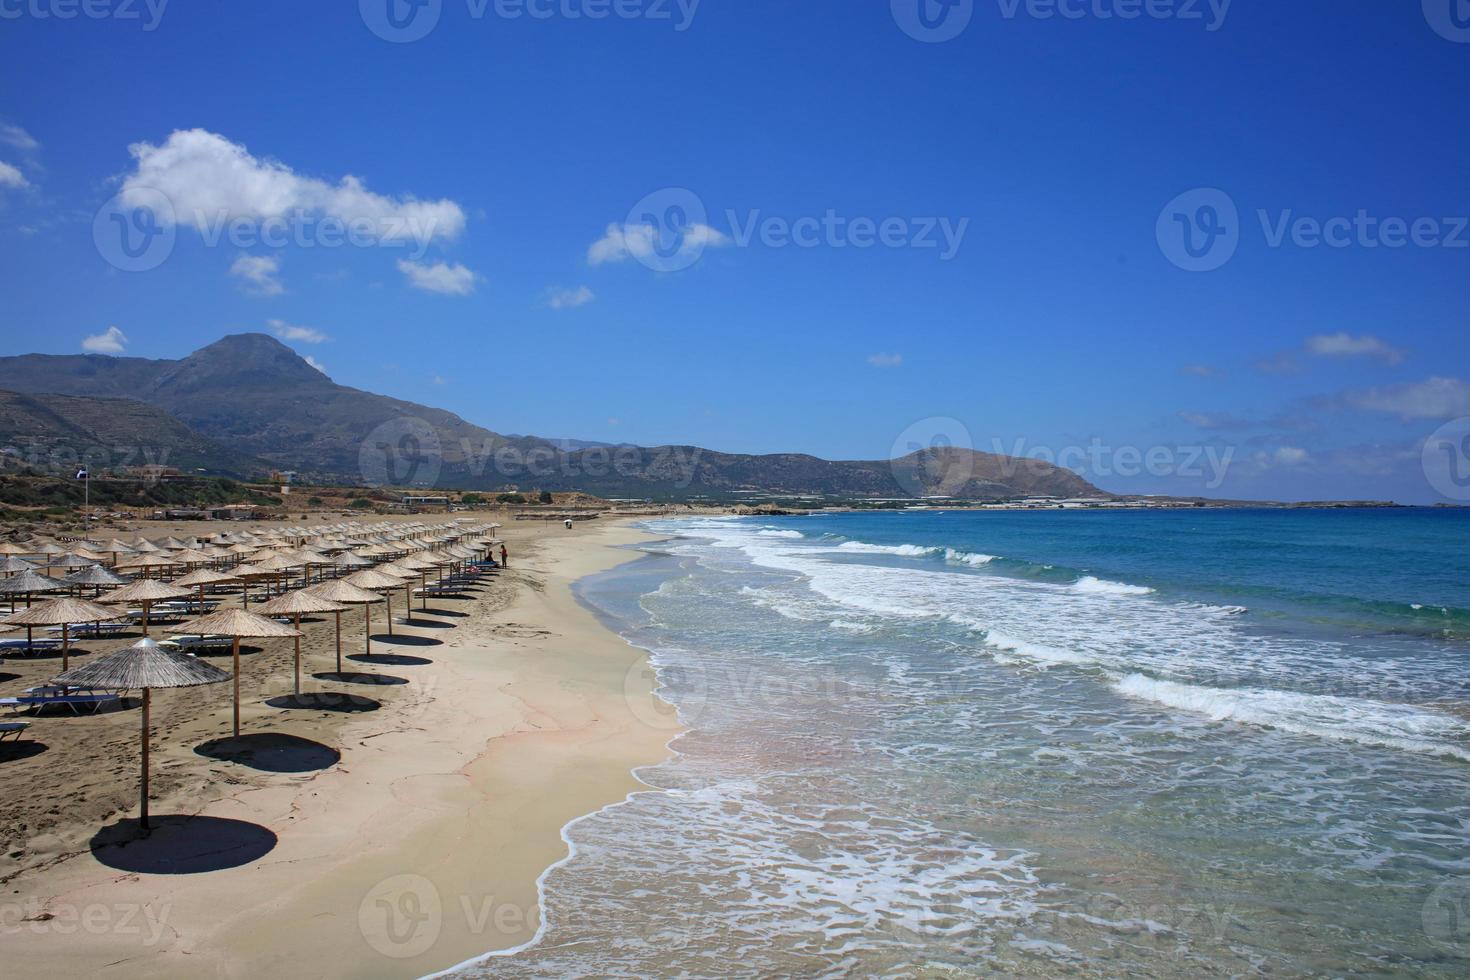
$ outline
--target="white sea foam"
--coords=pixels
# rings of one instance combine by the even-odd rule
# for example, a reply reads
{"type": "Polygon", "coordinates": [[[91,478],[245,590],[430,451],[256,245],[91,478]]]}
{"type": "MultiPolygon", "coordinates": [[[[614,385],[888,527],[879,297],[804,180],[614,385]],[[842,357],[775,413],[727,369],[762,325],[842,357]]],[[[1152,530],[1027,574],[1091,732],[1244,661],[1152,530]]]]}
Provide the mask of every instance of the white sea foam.
{"type": "Polygon", "coordinates": [[[1360,699],[1261,689],[1220,689],[1157,679],[1132,673],[1116,681],[1113,687],[1123,694],[1206,716],[1214,721],[1231,721],[1274,728],[1288,732],[1456,758],[1470,761],[1470,726],[1459,719],[1415,707],[1360,699]]]}
{"type": "Polygon", "coordinates": [[[945,548],[945,559],[952,563],[968,565],[974,567],[984,566],[995,560],[996,556],[980,553],[973,553],[961,551],[950,548],[945,548]]]}
{"type": "Polygon", "coordinates": [[[1084,576],[1072,585],[1073,591],[1084,594],[1093,595],[1112,595],[1133,596],[1150,594],[1155,591],[1151,588],[1106,580],[1091,576],[1084,576]]]}
{"type": "Polygon", "coordinates": [[[897,545],[893,546],[872,544],[858,541],[847,541],[838,546],[839,550],[847,552],[869,554],[882,554],[913,558],[924,557],[939,553],[940,549],[936,547],[927,547],[910,544],[897,545]]]}
{"type": "Polygon", "coordinates": [[[806,537],[802,532],[792,529],[785,529],[765,528],[757,532],[760,537],[795,539],[802,539],[806,537]]]}

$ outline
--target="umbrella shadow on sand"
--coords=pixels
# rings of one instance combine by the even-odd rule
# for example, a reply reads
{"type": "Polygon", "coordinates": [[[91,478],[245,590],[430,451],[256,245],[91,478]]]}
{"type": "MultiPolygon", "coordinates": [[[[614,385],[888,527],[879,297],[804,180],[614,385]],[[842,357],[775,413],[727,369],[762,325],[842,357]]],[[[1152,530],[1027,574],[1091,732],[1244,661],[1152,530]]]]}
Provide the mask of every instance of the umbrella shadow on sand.
{"type": "Polygon", "coordinates": [[[263,826],[239,820],[204,816],[167,815],[151,817],[151,830],[144,835],[136,818],[123,819],[102,828],[90,841],[91,854],[104,866],[128,872],[165,875],[207,873],[241,866],[257,860],[272,851],[277,843],[277,835],[263,826]]]}
{"type": "Polygon", "coordinates": [[[416,612],[429,615],[461,618],[469,616],[466,612],[433,608],[416,610],[416,612]]]}
{"type": "Polygon", "coordinates": [[[346,714],[376,711],[381,707],[381,703],[373,699],[343,692],[315,692],[296,695],[288,695],[271,698],[264,701],[268,706],[288,710],[309,710],[333,712],[346,714]]]}
{"type": "Polygon", "coordinates": [[[49,747],[46,743],[29,740],[6,742],[0,743],[0,765],[33,757],[48,751],[49,747]]]}
{"type": "Polygon", "coordinates": [[[380,666],[426,666],[432,664],[432,660],[426,658],[408,655],[383,653],[384,654],[360,654],[350,655],[347,659],[361,663],[380,666]]]}
{"type": "Polygon", "coordinates": [[[405,646],[412,646],[425,647],[443,645],[443,640],[433,637],[424,637],[398,633],[394,634],[373,634],[371,639],[377,643],[405,646]]]}
{"type": "Polygon", "coordinates": [[[447,623],[425,619],[409,619],[396,621],[398,625],[405,625],[417,628],[442,629],[449,629],[456,628],[457,624],[447,623]]]}
{"type": "Polygon", "coordinates": [[[405,685],[409,683],[408,679],[391,675],[371,673],[330,672],[312,674],[316,679],[330,682],[371,686],[394,686],[405,685]]]}
{"type": "Polygon", "coordinates": [[[319,742],[284,733],[253,733],[210,740],[195,747],[195,753],[215,760],[234,763],[261,771],[283,773],[298,773],[325,770],[340,761],[340,751],[319,742]]]}

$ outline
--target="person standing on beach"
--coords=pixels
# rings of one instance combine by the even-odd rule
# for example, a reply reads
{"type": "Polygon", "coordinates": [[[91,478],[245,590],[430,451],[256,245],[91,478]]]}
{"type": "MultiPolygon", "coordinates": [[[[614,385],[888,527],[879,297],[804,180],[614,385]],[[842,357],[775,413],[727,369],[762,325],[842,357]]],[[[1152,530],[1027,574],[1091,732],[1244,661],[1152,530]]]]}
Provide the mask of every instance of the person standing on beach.
{"type": "Polygon", "coordinates": [[[505,546],[502,542],[500,549],[500,563],[502,567],[508,567],[508,554],[505,546]]]}

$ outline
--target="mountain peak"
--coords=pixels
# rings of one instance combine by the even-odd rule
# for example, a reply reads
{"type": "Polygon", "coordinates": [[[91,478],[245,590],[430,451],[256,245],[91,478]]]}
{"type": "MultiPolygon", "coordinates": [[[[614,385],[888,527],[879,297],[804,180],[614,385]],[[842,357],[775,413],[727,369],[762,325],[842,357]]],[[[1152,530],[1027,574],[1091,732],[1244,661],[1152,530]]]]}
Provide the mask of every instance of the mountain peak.
{"type": "Polygon", "coordinates": [[[206,394],[210,386],[240,387],[247,386],[279,390],[283,387],[332,386],[330,380],[289,347],[273,337],[260,333],[245,333],[227,336],[190,354],[159,378],[158,387],[178,393],[197,391],[206,394]]]}

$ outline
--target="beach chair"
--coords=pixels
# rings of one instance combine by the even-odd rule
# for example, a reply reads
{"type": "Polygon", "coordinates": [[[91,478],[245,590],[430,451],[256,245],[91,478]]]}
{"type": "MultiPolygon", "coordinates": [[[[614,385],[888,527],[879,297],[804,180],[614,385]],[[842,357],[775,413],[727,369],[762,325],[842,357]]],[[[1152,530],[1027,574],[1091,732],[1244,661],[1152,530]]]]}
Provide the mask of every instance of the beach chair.
{"type": "Polygon", "coordinates": [[[193,634],[170,637],[169,642],[182,651],[221,649],[231,649],[233,642],[232,638],[227,636],[206,636],[193,634]]]}
{"type": "Polygon", "coordinates": [[[66,707],[79,716],[83,708],[90,708],[94,713],[104,705],[121,701],[121,696],[114,693],[76,692],[71,688],[33,688],[34,693],[26,693],[18,697],[0,698],[0,707],[9,707],[16,713],[25,710],[41,710],[48,707],[66,707]]]}
{"type": "Polygon", "coordinates": [[[4,723],[0,723],[0,742],[3,742],[7,737],[18,742],[20,736],[29,727],[29,723],[23,722],[8,722],[4,723]]]}

